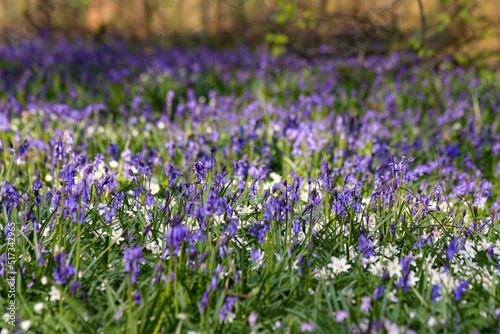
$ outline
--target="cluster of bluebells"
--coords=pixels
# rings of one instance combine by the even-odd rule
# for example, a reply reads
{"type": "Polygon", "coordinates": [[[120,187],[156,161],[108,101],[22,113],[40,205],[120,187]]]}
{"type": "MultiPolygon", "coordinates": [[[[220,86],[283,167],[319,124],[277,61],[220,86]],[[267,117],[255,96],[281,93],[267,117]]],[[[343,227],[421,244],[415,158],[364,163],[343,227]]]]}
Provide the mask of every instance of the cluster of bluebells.
{"type": "MultiPolygon", "coordinates": [[[[60,319],[67,312],[76,332],[99,331],[176,332],[229,332],[241,329],[256,332],[313,332],[392,333],[484,331],[500,331],[500,308],[498,286],[500,275],[500,136],[498,116],[500,92],[491,82],[497,78],[446,64],[436,68],[441,84],[436,96],[410,54],[368,57],[362,66],[353,59],[304,60],[293,56],[274,58],[263,51],[157,50],[148,56],[118,43],[104,47],[60,42],[51,46],[44,40],[0,48],[0,58],[10,66],[9,70],[0,69],[0,127],[2,241],[9,233],[12,222],[16,232],[16,263],[23,295],[14,327],[2,322],[2,334],[19,331],[52,332],[65,330],[60,319]]],[[[0,243],[0,289],[6,289],[7,247],[0,243]]]]}

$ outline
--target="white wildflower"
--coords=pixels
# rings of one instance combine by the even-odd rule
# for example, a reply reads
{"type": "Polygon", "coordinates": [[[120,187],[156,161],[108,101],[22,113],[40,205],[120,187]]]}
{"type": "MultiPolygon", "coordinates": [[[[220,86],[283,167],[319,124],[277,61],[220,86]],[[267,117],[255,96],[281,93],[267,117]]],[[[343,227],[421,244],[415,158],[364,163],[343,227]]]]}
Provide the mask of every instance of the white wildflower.
{"type": "Polygon", "coordinates": [[[346,272],[351,268],[351,264],[347,264],[347,260],[344,258],[338,259],[340,258],[334,257],[332,257],[332,263],[328,264],[327,266],[331,268],[334,274],[337,274],[342,272],[346,272]]]}
{"type": "Polygon", "coordinates": [[[24,331],[28,331],[31,326],[31,321],[29,320],[25,320],[21,322],[20,321],[19,327],[24,331]]]}
{"type": "Polygon", "coordinates": [[[34,311],[39,314],[42,312],[45,306],[46,305],[42,302],[40,302],[36,303],[33,307],[34,311]]]}
{"type": "Polygon", "coordinates": [[[402,267],[399,262],[399,260],[400,259],[396,258],[388,263],[387,267],[390,277],[396,276],[401,277],[402,271],[402,267]]]}
{"type": "Polygon", "coordinates": [[[50,291],[49,293],[50,297],[50,301],[54,301],[62,299],[61,298],[61,293],[59,289],[54,286],[52,286],[50,291]]]}

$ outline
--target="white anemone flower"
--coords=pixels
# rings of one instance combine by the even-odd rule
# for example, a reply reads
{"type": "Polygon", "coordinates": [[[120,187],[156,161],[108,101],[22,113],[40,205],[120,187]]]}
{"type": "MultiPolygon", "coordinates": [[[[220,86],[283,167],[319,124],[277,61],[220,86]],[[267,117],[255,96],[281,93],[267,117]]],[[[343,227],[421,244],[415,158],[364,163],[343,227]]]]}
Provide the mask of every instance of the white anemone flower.
{"type": "Polygon", "coordinates": [[[347,272],[351,267],[351,265],[349,264],[347,264],[347,260],[344,258],[340,258],[340,259],[336,257],[332,257],[332,263],[328,264],[328,267],[330,267],[335,275],[336,274],[343,272],[347,272]]]}
{"type": "Polygon", "coordinates": [[[402,271],[402,267],[399,262],[399,260],[400,259],[396,258],[388,263],[387,267],[390,277],[396,276],[401,277],[402,271]]]}
{"type": "Polygon", "coordinates": [[[31,326],[31,321],[29,320],[25,320],[21,322],[20,322],[19,326],[22,330],[23,331],[28,331],[31,326]]]}
{"type": "Polygon", "coordinates": [[[54,301],[61,300],[62,295],[61,294],[60,290],[54,286],[52,286],[50,291],[49,293],[50,297],[50,301],[54,301]]]}
{"type": "Polygon", "coordinates": [[[40,302],[36,303],[33,307],[34,311],[39,314],[42,312],[45,307],[45,304],[43,302],[40,302]]]}

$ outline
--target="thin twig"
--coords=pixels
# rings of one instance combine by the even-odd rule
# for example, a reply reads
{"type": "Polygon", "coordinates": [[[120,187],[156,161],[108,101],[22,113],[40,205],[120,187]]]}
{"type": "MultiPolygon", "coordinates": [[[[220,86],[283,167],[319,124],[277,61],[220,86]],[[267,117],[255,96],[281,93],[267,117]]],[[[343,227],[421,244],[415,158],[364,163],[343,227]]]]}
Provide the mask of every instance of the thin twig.
{"type": "Polygon", "coordinates": [[[251,299],[253,297],[249,295],[239,294],[232,292],[229,291],[229,281],[235,261],[234,259],[233,259],[230,265],[230,267],[227,273],[228,274],[224,285],[225,289],[225,293],[227,296],[231,296],[239,298],[247,299],[251,299]]]}

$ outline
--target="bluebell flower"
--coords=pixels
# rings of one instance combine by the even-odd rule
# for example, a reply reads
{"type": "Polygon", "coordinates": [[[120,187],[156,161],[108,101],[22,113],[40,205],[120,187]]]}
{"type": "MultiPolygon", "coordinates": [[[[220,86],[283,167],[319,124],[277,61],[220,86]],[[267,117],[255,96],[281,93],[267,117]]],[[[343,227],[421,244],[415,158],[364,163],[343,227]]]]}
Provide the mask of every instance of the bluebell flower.
{"type": "Polygon", "coordinates": [[[123,313],[124,313],[122,308],[120,306],[117,310],[116,314],[113,318],[113,320],[118,321],[123,317],[123,313]]]}
{"type": "Polygon", "coordinates": [[[364,233],[359,233],[358,251],[363,254],[364,257],[368,257],[373,256],[373,249],[372,242],[368,239],[367,238],[364,233]]]}
{"type": "Polygon", "coordinates": [[[382,297],[384,293],[384,289],[385,289],[383,285],[382,285],[375,288],[374,293],[374,298],[377,299],[381,298],[382,297]]]}
{"type": "Polygon", "coordinates": [[[210,288],[205,291],[204,292],[202,298],[199,303],[199,312],[202,313],[205,309],[208,303],[208,295],[210,291],[210,288]]]}
{"type": "Polygon", "coordinates": [[[458,286],[454,291],[454,299],[455,301],[459,301],[461,300],[463,295],[467,290],[468,286],[469,288],[469,283],[465,280],[461,279],[458,286]]]}
{"type": "Polygon", "coordinates": [[[448,261],[448,262],[452,263],[451,262],[454,256],[456,249],[456,238],[452,239],[454,240],[451,240],[446,252],[448,261]]]}
{"type": "Polygon", "coordinates": [[[131,281],[132,284],[135,285],[137,281],[137,276],[139,273],[138,263],[142,260],[143,255],[142,254],[142,247],[138,245],[131,248],[125,249],[123,257],[125,261],[124,271],[130,273],[131,281]]]}
{"type": "Polygon", "coordinates": [[[25,140],[23,144],[19,147],[18,153],[20,157],[24,157],[24,156],[28,150],[30,145],[29,141],[25,140]]]}
{"type": "Polygon", "coordinates": [[[222,321],[226,320],[227,316],[233,312],[233,309],[237,301],[237,298],[235,297],[226,297],[222,306],[220,310],[219,311],[219,319],[222,321]]]}
{"type": "Polygon", "coordinates": [[[68,278],[76,273],[76,269],[72,266],[67,264],[66,261],[67,255],[64,251],[56,254],[53,257],[57,265],[54,271],[54,277],[55,283],[59,285],[64,284],[65,284],[68,278]]]}
{"type": "Polygon", "coordinates": [[[76,279],[72,279],[71,284],[71,289],[70,293],[71,295],[75,295],[77,289],[82,287],[81,283],[77,280],[76,279]]]}
{"type": "Polygon", "coordinates": [[[315,325],[311,323],[303,323],[301,324],[300,325],[300,330],[303,332],[307,332],[314,331],[315,329],[315,325]]]}
{"type": "Polygon", "coordinates": [[[249,260],[252,261],[256,260],[260,258],[260,254],[261,254],[259,249],[257,248],[255,249],[251,252],[251,256],[250,256],[249,260]]]}
{"type": "Polygon", "coordinates": [[[59,138],[59,140],[55,145],[53,151],[53,155],[57,162],[63,160],[64,155],[63,144],[61,140],[59,138]]]}
{"type": "Polygon", "coordinates": [[[2,253],[2,255],[0,257],[0,276],[5,276],[6,270],[7,255],[6,253],[2,253]]]}
{"type": "Polygon", "coordinates": [[[141,303],[141,294],[139,290],[137,288],[134,293],[133,299],[134,297],[134,303],[138,305],[142,304],[141,303]]]}
{"type": "Polygon", "coordinates": [[[432,303],[435,303],[440,295],[440,286],[439,284],[435,284],[432,289],[431,295],[431,299],[432,303]]]}
{"type": "Polygon", "coordinates": [[[205,167],[203,163],[199,161],[193,165],[193,172],[195,176],[195,178],[194,182],[196,183],[200,183],[205,177],[205,167]]]}
{"type": "Polygon", "coordinates": [[[174,186],[176,178],[177,178],[183,175],[182,174],[174,169],[175,167],[173,163],[170,163],[167,168],[166,173],[169,178],[169,185],[170,187],[174,186]]]}

